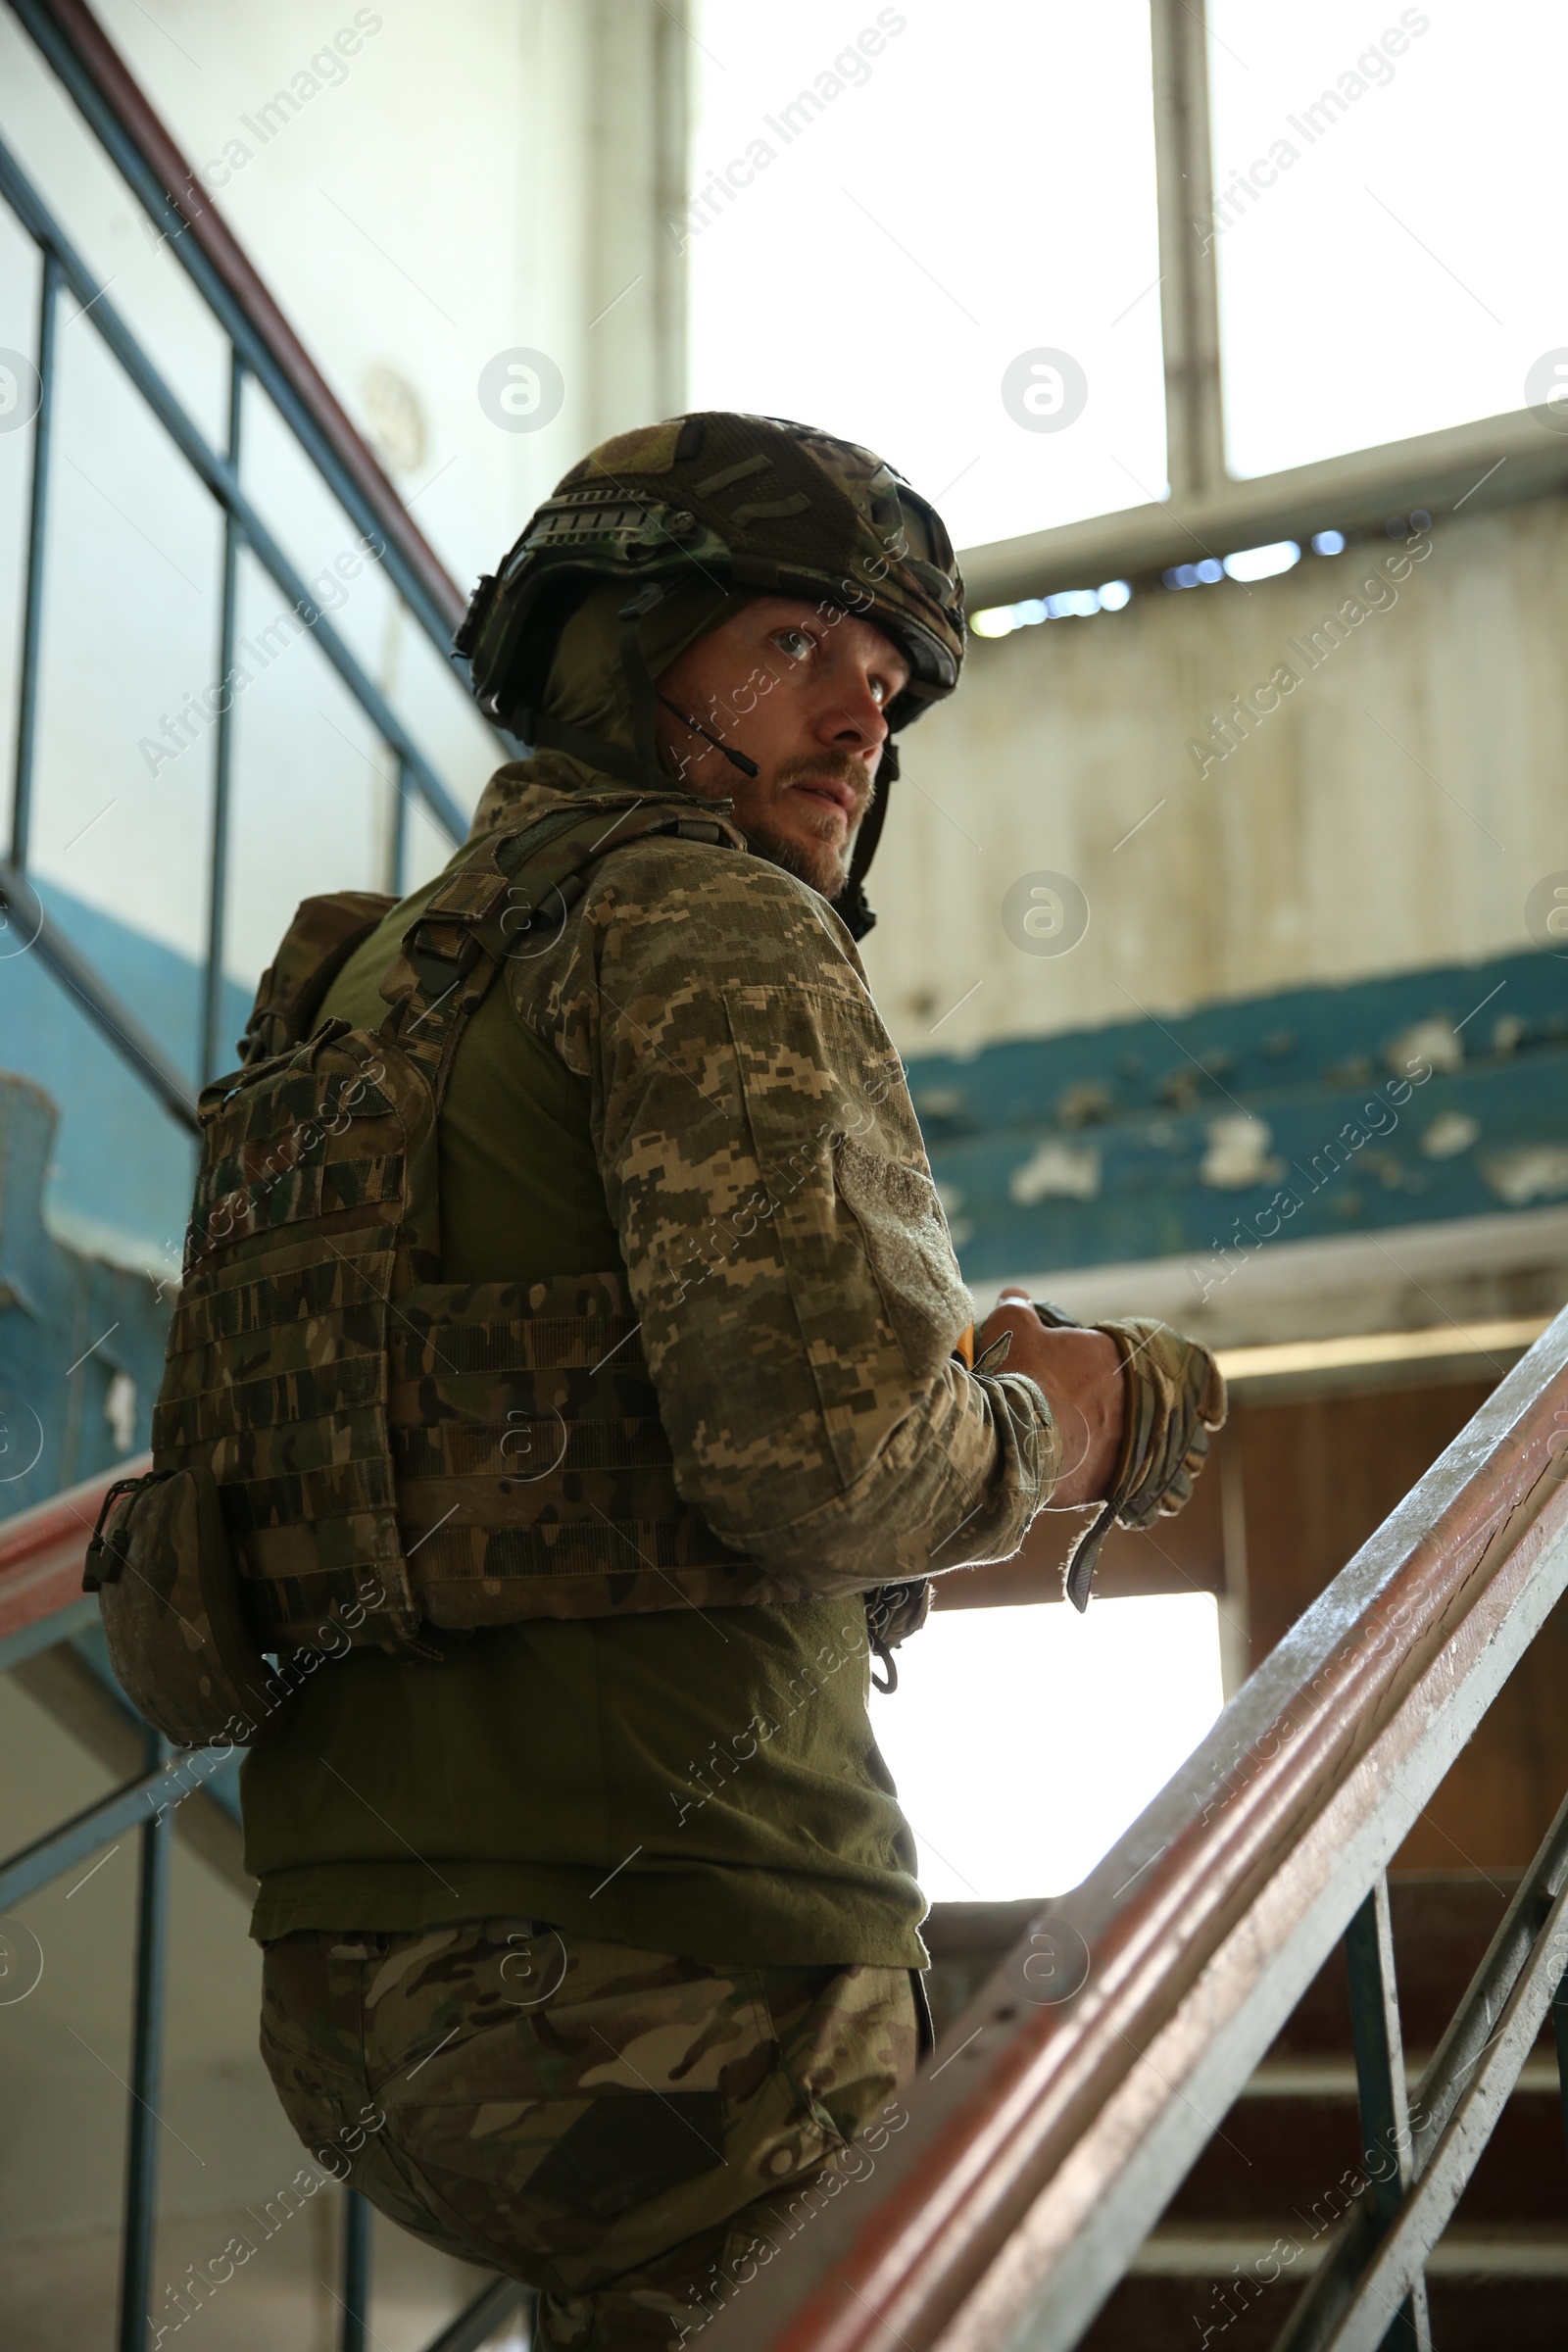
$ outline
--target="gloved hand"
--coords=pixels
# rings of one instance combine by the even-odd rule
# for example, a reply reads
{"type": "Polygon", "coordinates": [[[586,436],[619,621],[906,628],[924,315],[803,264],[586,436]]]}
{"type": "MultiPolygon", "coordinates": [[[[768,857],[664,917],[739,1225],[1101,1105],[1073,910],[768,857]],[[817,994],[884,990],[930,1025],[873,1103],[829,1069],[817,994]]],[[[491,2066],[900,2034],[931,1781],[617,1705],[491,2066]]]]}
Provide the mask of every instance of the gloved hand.
{"type": "MultiPolygon", "coordinates": [[[[1093,1326],[1113,1340],[1121,1356],[1126,1395],[1120,1458],[1103,1506],[1070,1552],[1064,1573],[1065,1594],[1080,1611],[1086,1608],[1099,1550],[1113,1523],[1139,1532],[1183,1508],[1209,1449],[1210,1434],[1223,1426],[1227,1408],[1225,1381],[1210,1350],[1153,1319],[1130,1318],[1093,1326]]],[[[1035,1302],[1043,1321],[1067,1323],[1068,1317],[1035,1302]]]]}

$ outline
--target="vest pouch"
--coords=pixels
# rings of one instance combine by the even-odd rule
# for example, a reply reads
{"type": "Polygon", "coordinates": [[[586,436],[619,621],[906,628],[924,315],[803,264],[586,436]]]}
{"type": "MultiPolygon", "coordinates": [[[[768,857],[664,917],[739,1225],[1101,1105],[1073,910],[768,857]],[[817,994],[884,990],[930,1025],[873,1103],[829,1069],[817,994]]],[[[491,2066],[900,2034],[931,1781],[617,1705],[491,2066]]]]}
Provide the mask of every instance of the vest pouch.
{"type": "Polygon", "coordinates": [[[97,1592],[110,1658],[118,1680],[136,1708],[165,1738],[183,1748],[247,1743],[268,1708],[269,1666],[245,1625],[217,1486],[205,1464],[116,1483],[107,1495],[86,1557],[83,1591],[97,1592]]]}

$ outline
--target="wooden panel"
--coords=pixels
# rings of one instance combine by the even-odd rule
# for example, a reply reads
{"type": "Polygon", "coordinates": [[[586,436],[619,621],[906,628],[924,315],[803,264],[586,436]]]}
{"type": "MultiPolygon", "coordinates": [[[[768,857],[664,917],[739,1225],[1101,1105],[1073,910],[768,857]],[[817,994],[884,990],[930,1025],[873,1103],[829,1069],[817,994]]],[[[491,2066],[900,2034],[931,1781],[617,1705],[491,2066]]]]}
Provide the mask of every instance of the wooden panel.
{"type": "MultiPolygon", "coordinates": [[[[1243,1407],[1237,1417],[1244,1479],[1252,1662],[1264,1656],[1470,1418],[1494,1384],[1473,1382],[1350,1396],[1304,1397],[1288,1404],[1243,1407]]],[[[1397,1856],[1399,1869],[1494,1868],[1528,1864],[1568,1788],[1568,1713],[1560,1696],[1568,1682],[1568,1606],[1566,1601],[1552,1615],[1397,1856]]]]}
{"type": "Polygon", "coordinates": [[[1299,1397],[1288,1403],[1241,1407],[1237,1415],[1245,1486],[1252,1663],[1259,1661],[1388,1515],[1476,1411],[1494,1384],[1488,1381],[1349,1395],[1299,1397]]]}

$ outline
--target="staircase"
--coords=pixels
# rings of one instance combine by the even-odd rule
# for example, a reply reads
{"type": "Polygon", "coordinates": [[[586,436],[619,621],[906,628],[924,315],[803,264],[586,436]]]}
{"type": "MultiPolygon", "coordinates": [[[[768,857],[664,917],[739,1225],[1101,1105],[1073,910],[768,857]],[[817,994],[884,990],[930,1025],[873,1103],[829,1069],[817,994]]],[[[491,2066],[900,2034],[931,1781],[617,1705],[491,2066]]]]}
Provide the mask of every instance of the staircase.
{"type": "MultiPolygon", "coordinates": [[[[1151,2352],[1224,2341],[1231,2352],[1561,2347],[1568,2339],[1568,2163],[1561,2056],[1568,2042],[1568,1806],[1526,1870],[1390,1871],[1411,1828],[1568,1590],[1568,1314],[1553,1324],[1233,1698],[1210,1737],[1079,1889],[1048,1903],[942,1905],[929,1924],[939,2045],[876,2160],[760,2257],[702,2334],[706,2352],[1151,2352]]],[[[49,911],[28,876],[59,305],[72,295],[221,516],[223,648],[233,645],[235,560],[245,549],[297,609],[397,768],[399,808],[416,797],[450,837],[463,827],[454,800],[400,715],[316,603],[244,485],[241,443],[248,388],[260,387],[357,530],[375,533],[402,608],[443,655],[462,600],[81,0],[7,0],[222,331],[232,356],[226,447],[214,447],[187,414],[15,158],[0,144],[0,197],[41,254],[38,377],[10,859],[0,863],[0,910],[186,1148],[197,1085],[223,1064],[227,730],[215,727],[209,938],[194,1049],[181,1064],[49,911]]],[[[117,1692],[78,1584],[84,1539],[110,1478],[139,1461],[167,1303],[156,1283],[46,1233],[38,1208],[53,1110],[34,1086],[0,1080],[0,1365],[12,1420],[46,1423],[37,1458],[1,1490],[0,1662],[115,1784],[0,1864],[0,1917],[126,1845],[136,1856],[119,2346],[142,2352],[152,2301],[173,1839],[243,1893],[231,1763],[169,1755],[117,1692]]],[[[369,2215],[343,2199],[335,2254],[341,2352],[370,2341],[369,2215]]],[[[426,2352],[472,2352],[519,2320],[520,2289],[482,2281],[426,2352]]]]}
{"type": "Polygon", "coordinates": [[[1526,1871],[1388,1880],[1389,1866],[1568,1588],[1568,1313],[1562,1314],[1233,1698],[1206,1740],[1080,1887],[1054,1903],[960,1915],[940,1956],[946,2025],[900,2133],[832,2204],[752,2259],[708,2338],[717,2352],[1058,2352],[1093,2344],[1269,2343],[1279,2352],[1459,2343],[1561,2344],[1568,2322],[1562,2093],[1544,2032],[1568,2046],[1568,1802],[1526,1871]]]}
{"type": "MultiPolygon", "coordinates": [[[[1182,2352],[1223,2338],[1228,2352],[1268,2352],[1344,2219],[1362,2161],[1349,1981],[1343,1949],[1326,1962],[1228,2110],[1079,2344],[1084,2352],[1182,2352]]],[[[1568,2339],[1568,2125],[1552,2034],[1544,2028],[1427,2269],[1432,2340],[1444,2352],[1553,2352],[1568,2339]]],[[[1392,1924],[1408,2083],[1412,2092],[1524,1876],[1519,1870],[1390,1873],[1392,1924]]],[[[939,2039],[1006,1956],[1039,1908],[1032,1904],[939,1904],[924,1932],[934,1959],[930,1986],[939,2039]]]]}

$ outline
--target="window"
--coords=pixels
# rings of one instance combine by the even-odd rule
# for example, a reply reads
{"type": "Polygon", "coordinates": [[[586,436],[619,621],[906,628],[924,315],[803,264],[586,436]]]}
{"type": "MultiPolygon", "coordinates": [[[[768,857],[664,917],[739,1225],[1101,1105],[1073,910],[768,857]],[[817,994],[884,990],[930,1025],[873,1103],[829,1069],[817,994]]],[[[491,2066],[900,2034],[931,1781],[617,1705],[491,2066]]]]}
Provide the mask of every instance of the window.
{"type": "Polygon", "coordinates": [[[927,0],[880,9],[869,0],[807,0],[782,14],[743,0],[704,0],[690,202],[667,221],[691,268],[691,404],[787,415],[869,443],[940,506],[958,546],[1000,539],[1164,495],[1165,463],[1149,24],[1146,0],[1108,0],[1092,11],[1051,0],[994,0],[983,11],[956,11],[927,0]]]}
{"type": "Polygon", "coordinates": [[[1544,9],[1502,13],[1468,0],[1429,8],[1377,0],[1324,0],[1310,11],[1260,6],[1258,0],[1209,0],[1209,69],[1223,366],[1230,469],[1247,477],[1535,404],[1552,388],[1552,354],[1568,359],[1555,230],[1559,207],[1560,95],[1568,69],[1568,17],[1544,9]]]}
{"type": "Polygon", "coordinates": [[[941,1609],[899,1653],[899,1688],[891,1697],[873,1699],[872,1727],[918,1844],[921,1886],[932,1900],[1006,1900],[1063,1892],[1081,1881],[1205,1736],[1222,1704],[1217,1611],[1212,1595],[1196,1593],[1096,1601],[1082,1618],[1063,1604],[941,1609]]]}

